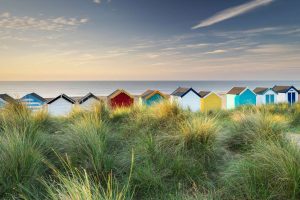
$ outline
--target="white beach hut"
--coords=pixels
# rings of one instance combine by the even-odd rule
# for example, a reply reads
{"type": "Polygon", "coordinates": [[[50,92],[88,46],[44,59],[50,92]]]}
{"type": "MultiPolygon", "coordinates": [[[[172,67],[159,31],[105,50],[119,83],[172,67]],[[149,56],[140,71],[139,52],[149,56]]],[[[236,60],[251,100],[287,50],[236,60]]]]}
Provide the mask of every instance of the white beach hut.
{"type": "Polygon", "coordinates": [[[277,102],[277,94],[272,88],[258,87],[253,90],[256,94],[257,100],[257,105],[274,104],[278,103],[277,102]]]}
{"type": "Polygon", "coordinates": [[[286,103],[293,104],[297,102],[298,102],[299,95],[299,91],[293,86],[274,86],[272,89],[278,94],[277,97],[277,102],[280,103],[286,103]]]}
{"type": "Polygon", "coordinates": [[[201,104],[200,100],[201,98],[199,94],[192,88],[185,88],[179,87],[172,93],[170,99],[173,103],[174,101],[178,102],[184,109],[189,109],[192,111],[197,112],[195,111],[200,111],[200,104],[201,104]]]}
{"type": "Polygon", "coordinates": [[[57,116],[65,116],[69,114],[72,110],[74,106],[75,102],[76,101],[64,94],[62,94],[57,97],[53,99],[48,102],[47,101],[48,107],[48,112],[50,115],[57,116]]]}
{"type": "Polygon", "coordinates": [[[91,109],[93,105],[94,105],[98,102],[100,101],[98,97],[91,93],[88,93],[88,94],[80,99],[79,99],[78,103],[82,109],[87,109],[85,110],[91,109]]]}

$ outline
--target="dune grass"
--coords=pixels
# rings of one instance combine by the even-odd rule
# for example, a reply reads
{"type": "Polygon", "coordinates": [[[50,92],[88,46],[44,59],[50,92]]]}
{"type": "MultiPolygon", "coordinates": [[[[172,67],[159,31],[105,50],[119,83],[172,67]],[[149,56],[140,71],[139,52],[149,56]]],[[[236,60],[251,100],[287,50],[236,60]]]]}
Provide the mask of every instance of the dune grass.
{"type": "Polygon", "coordinates": [[[44,111],[33,113],[21,104],[8,105],[0,111],[0,199],[8,199],[135,199],[299,199],[300,163],[300,155],[299,148],[289,140],[288,134],[299,127],[300,105],[289,106],[284,104],[253,107],[242,107],[235,110],[194,113],[184,110],[177,105],[166,101],[149,107],[137,105],[131,108],[118,108],[112,111],[101,102],[88,110],[76,109],[69,116],[57,118],[51,117],[44,111]]]}

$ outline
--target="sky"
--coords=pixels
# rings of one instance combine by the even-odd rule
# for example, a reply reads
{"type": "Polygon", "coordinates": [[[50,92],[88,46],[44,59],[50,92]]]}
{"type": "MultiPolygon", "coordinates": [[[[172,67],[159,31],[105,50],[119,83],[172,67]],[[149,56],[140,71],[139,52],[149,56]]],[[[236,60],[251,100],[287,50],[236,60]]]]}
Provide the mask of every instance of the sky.
{"type": "Polygon", "coordinates": [[[300,0],[294,0],[118,0],[0,0],[0,81],[4,81],[77,80],[300,80],[300,0]]]}

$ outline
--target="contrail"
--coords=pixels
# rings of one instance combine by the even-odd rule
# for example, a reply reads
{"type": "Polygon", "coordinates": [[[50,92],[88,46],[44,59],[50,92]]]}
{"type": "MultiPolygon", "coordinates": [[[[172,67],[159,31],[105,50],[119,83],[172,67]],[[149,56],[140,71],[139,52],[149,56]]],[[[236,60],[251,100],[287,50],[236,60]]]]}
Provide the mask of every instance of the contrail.
{"type": "Polygon", "coordinates": [[[276,0],[254,0],[247,3],[224,10],[218,13],[217,13],[211,17],[202,21],[198,24],[196,26],[192,27],[192,29],[196,29],[209,26],[237,16],[241,15],[250,11],[256,8],[267,5],[275,1],[276,0]]]}

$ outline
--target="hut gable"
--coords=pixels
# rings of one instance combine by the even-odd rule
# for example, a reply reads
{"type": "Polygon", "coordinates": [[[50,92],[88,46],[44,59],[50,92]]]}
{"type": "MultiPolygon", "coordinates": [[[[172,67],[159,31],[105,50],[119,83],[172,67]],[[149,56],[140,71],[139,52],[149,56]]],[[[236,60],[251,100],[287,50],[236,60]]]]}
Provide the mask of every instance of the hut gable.
{"type": "Polygon", "coordinates": [[[166,98],[166,96],[159,91],[157,90],[148,90],[144,92],[141,96],[142,101],[147,105],[151,105],[155,103],[157,103],[166,98]]]}
{"type": "Polygon", "coordinates": [[[119,89],[115,91],[110,95],[108,96],[109,104],[112,108],[123,107],[128,107],[133,105],[134,101],[134,97],[128,93],[124,90],[121,90],[119,89]]]}
{"type": "Polygon", "coordinates": [[[47,104],[52,104],[53,103],[61,98],[72,104],[74,104],[77,102],[75,100],[68,96],[64,94],[62,94],[60,95],[55,98],[54,98],[47,102],[47,104]]]}
{"type": "Polygon", "coordinates": [[[277,102],[280,103],[286,103],[293,104],[297,102],[298,102],[299,96],[299,91],[293,86],[274,86],[273,89],[278,94],[277,98],[277,102]]]}
{"type": "Polygon", "coordinates": [[[32,93],[28,94],[21,98],[21,101],[27,106],[28,106],[29,109],[34,110],[38,110],[42,108],[45,103],[46,105],[47,100],[42,97],[39,95],[35,93],[32,93]]]}
{"type": "Polygon", "coordinates": [[[189,109],[192,111],[200,111],[200,100],[201,98],[199,94],[192,88],[186,88],[178,87],[171,95],[171,101],[173,102],[174,100],[178,102],[180,106],[185,109],[189,109]]]}
{"type": "Polygon", "coordinates": [[[192,88],[185,88],[179,87],[170,95],[180,97],[182,98],[190,92],[192,92],[196,94],[196,95],[200,97],[200,95],[192,88]]]}
{"type": "Polygon", "coordinates": [[[201,98],[205,98],[207,96],[212,92],[210,91],[200,91],[199,94],[201,98]]]}
{"type": "Polygon", "coordinates": [[[16,100],[7,94],[0,94],[0,100],[1,98],[4,102],[8,103],[12,103],[16,102],[16,100]]]}
{"type": "Polygon", "coordinates": [[[298,93],[300,92],[293,86],[279,86],[275,85],[273,88],[274,91],[278,93],[286,93],[293,89],[294,90],[298,93]]]}
{"type": "Polygon", "coordinates": [[[265,94],[269,89],[270,91],[270,88],[260,87],[258,87],[256,88],[252,91],[258,95],[262,95],[265,94]]]}
{"type": "Polygon", "coordinates": [[[90,99],[93,99],[99,101],[99,98],[93,94],[92,93],[88,93],[87,95],[79,99],[78,102],[79,104],[83,104],[84,103],[90,99]]]}
{"type": "Polygon", "coordinates": [[[239,95],[248,88],[245,87],[234,87],[226,94],[239,95]]]}
{"type": "Polygon", "coordinates": [[[272,104],[277,102],[277,94],[272,88],[258,87],[254,89],[254,93],[255,92],[257,96],[257,100],[256,104],[258,105],[267,104],[272,104]]]}
{"type": "Polygon", "coordinates": [[[230,109],[235,108],[239,106],[246,105],[256,105],[256,94],[251,90],[246,87],[233,87],[228,93],[227,91],[226,100],[226,105],[227,109],[230,109]]]}
{"type": "Polygon", "coordinates": [[[75,100],[71,98],[64,94],[62,94],[55,98],[54,98],[47,103],[48,105],[48,111],[50,115],[57,116],[65,116],[69,114],[72,110],[74,105],[76,102],[75,100]]]}
{"type": "Polygon", "coordinates": [[[201,111],[205,112],[208,111],[218,110],[222,109],[222,97],[217,94],[213,92],[205,91],[200,91],[199,93],[201,97],[201,102],[200,107],[201,105],[201,111]]]}

